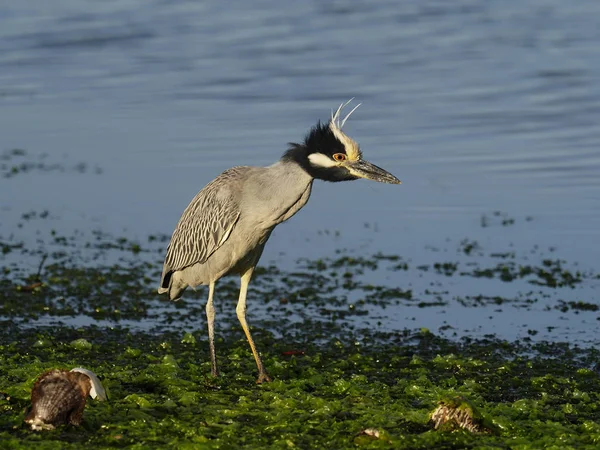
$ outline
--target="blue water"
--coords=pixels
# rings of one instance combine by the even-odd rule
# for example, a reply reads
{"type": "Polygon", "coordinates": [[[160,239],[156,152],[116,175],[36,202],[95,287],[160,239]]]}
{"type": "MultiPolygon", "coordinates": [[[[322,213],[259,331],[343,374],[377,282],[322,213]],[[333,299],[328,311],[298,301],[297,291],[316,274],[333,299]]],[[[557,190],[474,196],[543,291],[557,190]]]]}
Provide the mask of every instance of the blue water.
{"type": "MultiPolygon", "coordinates": [[[[63,166],[66,170],[39,171],[0,180],[0,225],[3,235],[30,241],[53,227],[66,234],[73,230],[100,229],[136,239],[155,233],[170,233],[187,203],[202,186],[227,167],[246,164],[267,165],[278,159],[289,141],[298,141],[318,119],[327,119],[332,108],[352,97],[363,103],[346,125],[346,131],[360,143],[366,158],[390,171],[404,182],[400,187],[361,181],[335,184],[317,183],[306,209],[275,231],[262,259],[291,268],[298,257],[319,258],[341,248],[369,255],[382,250],[415,261],[432,261],[431,249],[441,249],[451,261],[462,238],[476,240],[488,251],[515,249],[525,256],[535,247],[593,270],[599,266],[600,208],[600,4],[596,1],[390,1],[275,2],[157,1],[10,0],[0,3],[0,152],[24,148],[29,158],[63,166]],[[516,221],[512,226],[481,227],[482,218],[499,210],[516,221]],[[24,212],[49,210],[49,219],[17,228],[24,212]],[[87,170],[69,170],[83,161],[87,170]]],[[[500,317],[493,331],[512,338],[521,336],[518,322],[542,320],[534,309],[528,318],[511,310],[484,316],[500,317]]],[[[388,326],[438,326],[429,309],[399,312],[388,326]]],[[[560,337],[594,339],[598,313],[587,313],[586,319],[570,318],[577,331],[560,337]]],[[[486,288],[455,279],[449,297],[466,292],[476,295],[486,288]]],[[[597,285],[561,297],[597,302],[597,285]]],[[[483,318],[465,319],[465,312],[454,310],[461,328],[475,329],[483,318]]],[[[563,319],[547,314],[549,326],[563,319]]]]}

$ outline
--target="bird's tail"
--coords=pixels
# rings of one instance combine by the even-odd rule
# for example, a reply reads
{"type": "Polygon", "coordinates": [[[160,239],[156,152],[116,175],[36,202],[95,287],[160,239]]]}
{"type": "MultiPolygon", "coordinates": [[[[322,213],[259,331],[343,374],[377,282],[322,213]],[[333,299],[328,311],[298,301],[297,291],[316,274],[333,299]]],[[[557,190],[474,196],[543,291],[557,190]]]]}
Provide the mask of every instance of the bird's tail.
{"type": "Polygon", "coordinates": [[[158,294],[163,294],[169,292],[169,288],[167,288],[159,287],[157,291],[158,291],[158,294]]]}
{"type": "Polygon", "coordinates": [[[180,280],[174,280],[175,273],[170,271],[164,271],[161,280],[161,284],[157,291],[159,295],[160,294],[168,293],[169,299],[173,301],[179,300],[182,294],[185,290],[188,285],[180,280]]]}

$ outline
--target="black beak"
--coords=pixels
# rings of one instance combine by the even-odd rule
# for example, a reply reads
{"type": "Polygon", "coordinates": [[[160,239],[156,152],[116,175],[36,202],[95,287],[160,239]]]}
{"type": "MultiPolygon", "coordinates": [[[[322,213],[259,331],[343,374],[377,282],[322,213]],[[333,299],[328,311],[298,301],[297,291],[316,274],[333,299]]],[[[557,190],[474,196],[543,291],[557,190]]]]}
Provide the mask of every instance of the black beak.
{"type": "Polygon", "coordinates": [[[351,174],[357,177],[368,179],[379,182],[393,184],[401,184],[401,181],[392,174],[377,166],[364,160],[359,160],[357,161],[349,162],[345,167],[349,170],[351,174]]]}

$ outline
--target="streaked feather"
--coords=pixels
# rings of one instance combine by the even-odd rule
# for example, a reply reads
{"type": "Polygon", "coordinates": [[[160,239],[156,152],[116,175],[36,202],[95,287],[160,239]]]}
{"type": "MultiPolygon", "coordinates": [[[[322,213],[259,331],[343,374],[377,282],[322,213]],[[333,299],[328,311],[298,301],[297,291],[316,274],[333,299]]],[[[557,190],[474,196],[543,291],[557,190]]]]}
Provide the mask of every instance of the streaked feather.
{"type": "Polygon", "coordinates": [[[161,281],[161,287],[168,288],[168,275],[195,264],[206,262],[209,258],[228,238],[240,215],[240,209],[235,192],[230,188],[239,185],[230,181],[243,177],[250,167],[234,167],[224,172],[202,189],[193,199],[183,213],[176,227],[167,250],[161,281]]]}

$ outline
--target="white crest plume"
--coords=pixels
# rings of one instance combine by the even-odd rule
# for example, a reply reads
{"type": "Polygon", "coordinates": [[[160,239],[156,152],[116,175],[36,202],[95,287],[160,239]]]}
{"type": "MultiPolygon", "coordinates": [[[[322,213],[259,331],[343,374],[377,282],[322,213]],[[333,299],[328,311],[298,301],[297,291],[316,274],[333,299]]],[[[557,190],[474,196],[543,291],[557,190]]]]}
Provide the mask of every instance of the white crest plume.
{"type": "Polygon", "coordinates": [[[340,114],[344,107],[345,107],[355,99],[353,98],[340,105],[334,114],[332,110],[331,120],[329,126],[330,129],[334,135],[343,145],[347,156],[349,160],[354,161],[361,159],[361,152],[358,144],[348,136],[341,130],[347,120],[350,116],[361,104],[356,105],[345,117],[340,123],[340,114]]]}
{"type": "Polygon", "coordinates": [[[357,105],[346,115],[344,119],[340,122],[340,114],[344,107],[351,103],[354,99],[354,97],[344,103],[340,104],[340,105],[334,115],[332,110],[331,120],[331,124],[338,129],[341,130],[347,120],[350,116],[361,104],[361,102],[357,105]]]}

